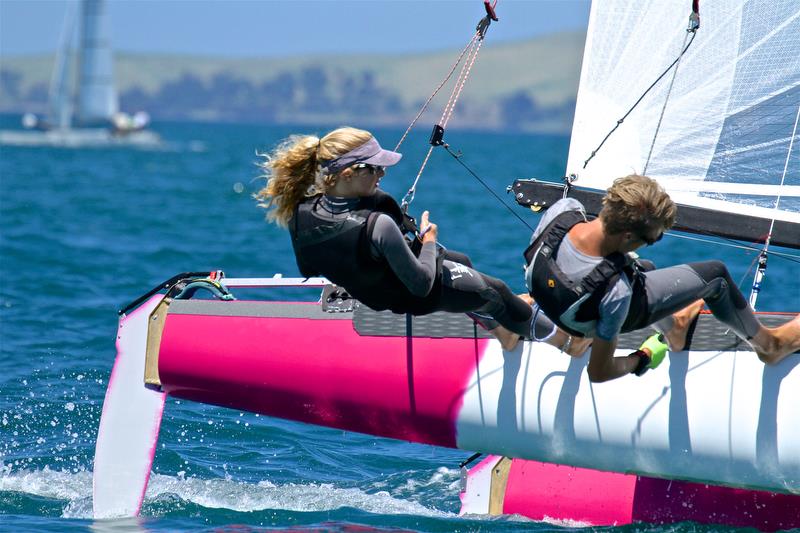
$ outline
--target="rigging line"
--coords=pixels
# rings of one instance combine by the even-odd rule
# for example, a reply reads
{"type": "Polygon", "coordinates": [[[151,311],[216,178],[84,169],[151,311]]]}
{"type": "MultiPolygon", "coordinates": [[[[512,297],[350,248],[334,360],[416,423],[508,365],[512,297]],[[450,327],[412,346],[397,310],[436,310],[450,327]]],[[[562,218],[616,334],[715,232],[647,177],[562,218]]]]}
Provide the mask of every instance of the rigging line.
{"type": "Polygon", "coordinates": [[[614,127],[605,137],[584,163],[583,168],[585,169],[588,164],[608,139],[618,128],[644,98],[659,82],[679,61],[689,48],[694,40],[696,33],[692,33],[692,36],[689,42],[679,55],[655,81],[650,85],[633,105],[625,114],[621,119],[619,119],[614,127]]]}
{"type": "Polygon", "coordinates": [[[426,166],[429,160],[433,150],[434,146],[430,146],[423,161],[417,174],[410,188],[409,188],[401,202],[401,208],[406,209],[415,198],[416,189],[417,185],[426,166]]]}
{"type": "Polygon", "coordinates": [[[780,184],[773,211],[773,215],[765,244],[765,251],[769,244],[774,226],[775,220],[775,214],[778,210],[781,198],[781,191],[784,186],[790,158],[793,148],[794,141],[797,136],[798,121],[800,121],[800,106],[798,106],[798,110],[796,116],[784,166],[780,184]]]}
{"type": "Polygon", "coordinates": [[[770,251],[766,254],[773,256],[792,262],[800,264],[800,256],[796,255],[783,253],[781,252],[770,251]]]}
{"type": "Polygon", "coordinates": [[[463,162],[460,155],[455,153],[450,148],[446,143],[442,145],[448,153],[472,175],[476,179],[507,209],[521,222],[529,229],[533,232],[534,228],[515,211],[498,195],[471,169],[463,162]]]}
{"type": "MultiPolygon", "coordinates": [[[[472,66],[477,58],[477,54],[483,41],[479,39],[480,35],[480,31],[476,31],[475,35],[470,43],[467,58],[457,78],[456,82],[440,119],[440,125],[444,127],[452,114],[456,103],[460,95],[461,90],[470,74],[472,66]]],[[[432,153],[434,147],[432,144],[428,150],[413,183],[404,197],[401,203],[401,207],[407,207],[413,201],[418,183],[432,153]]]]}
{"type": "Polygon", "coordinates": [[[753,268],[758,260],[759,259],[759,255],[755,255],[749,266],[747,270],[743,275],[737,285],[741,290],[743,284],[745,280],[749,275],[752,272],[753,268]]]}
{"type": "MultiPolygon", "coordinates": [[[[452,115],[456,104],[470,74],[482,44],[488,26],[488,22],[485,26],[479,25],[472,39],[453,68],[453,72],[466,51],[467,57],[457,78],[452,92],[444,109],[439,126],[444,127],[447,123],[452,115]]],[[[404,196],[401,202],[401,208],[406,209],[414,199],[418,183],[432,153],[434,146],[432,145],[429,149],[422,163],[413,183],[404,196]]],[[[483,22],[488,19],[482,19],[483,22]]]]}
{"type": "Polygon", "coordinates": [[[469,66],[470,60],[473,56],[477,41],[473,40],[472,45],[462,66],[443,111],[439,121],[440,125],[449,115],[454,107],[457,100],[457,95],[459,87],[466,79],[465,73],[467,72],[469,66]]]}
{"type": "Polygon", "coordinates": [[[785,183],[785,179],[797,131],[798,122],[800,119],[800,105],[798,109],[794,124],[781,179],[776,198],[769,230],[766,237],[763,249],[759,256],[759,262],[751,289],[749,304],[755,309],[757,300],[766,271],[767,265],[768,251],[771,241],[772,234],[776,217],[780,203],[782,190],[785,183]]]}
{"type": "MultiPolygon", "coordinates": [[[[668,232],[664,235],[671,237],[696,241],[717,246],[724,246],[749,251],[758,252],[761,250],[756,247],[739,244],[737,241],[723,237],[717,237],[729,242],[719,242],[692,236],[677,234],[672,232],[668,232]]],[[[767,253],[792,262],[800,263],[800,255],[789,254],[780,252],[771,251],[767,253]]]]}
{"type": "MultiPolygon", "coordinates": [[[[665,112],[674,84],[675,79],[676,79],[681,58],[684,54],[680,54],[678,58],[664,101],[651,144],[642,173],[643,175],[647,175],[647,170],[653,151],[657,137],[658,136],[665,112]]],[[[682,49],[686,44],[686,42],[689,37],[689,31],[684,35],[684,40],[681,46],[682,49]]]]}
{"type": "Polygon", "coordinates": [[[471,73],[472,68],[476,60],[481,47],[483,43],[483,40],[479,40],[474,48],[474,52],[465,64],[466,72],[459,84],[457,82],[457,91],[456,93],[449,111],[444,119],[443,123],[440,124],[443,128],[446,127],[452,115],[456,103],[471,73]]]}
{"type": "Polygon", "coordinates": [[[463,58],[468,49],[472,47],[475,40],[479,35],[477,31],[470,41],[461,52],[458,57],[458,58],[445,78],[434,91],[423,105],[402,136],[393,150],[397,152],[404,141],[432,100],[450,79],[463,58]]]}

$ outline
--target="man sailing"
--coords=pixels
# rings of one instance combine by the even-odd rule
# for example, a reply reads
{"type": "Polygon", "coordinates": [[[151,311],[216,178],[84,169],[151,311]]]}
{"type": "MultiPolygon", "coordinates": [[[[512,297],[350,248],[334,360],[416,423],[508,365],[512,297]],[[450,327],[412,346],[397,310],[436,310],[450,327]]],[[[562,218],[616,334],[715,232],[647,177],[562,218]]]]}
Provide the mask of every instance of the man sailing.
{"type": "Polygon", "coordinates": [[[663,334],[672,350],[684,350],[690,327],[705,303],[714,315],[740,337],[751,344],[763,362],[773,365],[800,348],[800,315],[776,328],[766,328],[758,320],[722,262],[713,260],[656,269],[652,263],[634,260],[631,254],[640,247],[656,243],[674,223],[677,209],[670,197],[654,179],[639,175],[630,175],[616,180],[603,199],[603,206],[598,217],[588,222],[583,206],[576,200],[567,198],[555,203],[541,220],[532,237],[532,243],[526,251],[526,282],[530,293],[547,316],[563,329],[575,336],[593,338],[588,370],[590,381],[597,382],[608,381],[632,373],[638,375],[655,366],[651,348],[638,350],[625,357],[614,357],[619,333],[641,329],[651,325],[663,334]]]}

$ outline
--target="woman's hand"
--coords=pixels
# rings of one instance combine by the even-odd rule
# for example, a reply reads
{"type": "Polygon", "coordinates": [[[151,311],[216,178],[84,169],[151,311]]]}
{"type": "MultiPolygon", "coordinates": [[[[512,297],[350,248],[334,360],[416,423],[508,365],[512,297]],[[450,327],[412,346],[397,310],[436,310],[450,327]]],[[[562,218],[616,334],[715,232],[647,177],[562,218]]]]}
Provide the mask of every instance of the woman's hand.
{"type": "Polygon", "coordinates": [[[436,224],[429,222],[429,211],[425,210],[422,214],[420,224],[420,236],[423,243],[430,242],[436,243],[438,233],[438,227],[436,224]]]}

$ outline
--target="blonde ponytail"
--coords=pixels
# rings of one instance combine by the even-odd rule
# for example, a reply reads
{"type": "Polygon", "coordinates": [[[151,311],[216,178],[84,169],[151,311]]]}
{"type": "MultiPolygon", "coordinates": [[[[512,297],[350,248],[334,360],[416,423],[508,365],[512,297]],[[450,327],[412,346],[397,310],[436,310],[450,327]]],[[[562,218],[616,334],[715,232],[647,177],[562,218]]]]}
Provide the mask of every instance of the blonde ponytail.
{"type": "Polygon", "coordinates": [[[292,136],[285,140],[270,154],[257,154],[265,159],[257,164],[265,173],[261,176],[267,179],[267,185],[255,195],[258,205],[268,210],[267,219],[280,225],[286,227],[293,214],[296,207],[305,197],[316,193],[315,188],[319,165],[317,159],[317,152],[321,140],[315,136],[292,136]]]}
{"type": "Polygon", "coordinates": [[[362,145],[372,138],[372,134],[364,130],[348,127],[341,127],[320,138],[312,135],[294,135],[285,140],[270,154],[257,154],[264,159],[257,164],[263,171],[262,177],[267,179],[267,185],[255,195],[258,205],[268,210],[267,219],[285,227],[293,216],[296,206],[308,196],[323,192],[336,183],[337,174],[321,175],[320,166],[322,162],[332,160],[362,145]]]}

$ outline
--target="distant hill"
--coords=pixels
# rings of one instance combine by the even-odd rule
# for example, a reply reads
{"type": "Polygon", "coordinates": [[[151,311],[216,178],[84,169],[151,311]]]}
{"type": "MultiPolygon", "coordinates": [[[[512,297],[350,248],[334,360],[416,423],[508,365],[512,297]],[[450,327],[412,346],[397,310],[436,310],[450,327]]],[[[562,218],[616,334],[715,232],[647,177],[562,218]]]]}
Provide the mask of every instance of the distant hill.
{"type": "MultiPolygon", "coordinates": [[[[446,74],[457,57],[457,49],[435,53],[404,55],[309,56],[275,59],[246,59],[116,54],[115,73],[123,111],[146,110],[156,119],[282,123],[352,123],[365,126],[384,125],[405,126],[446,74]]],[[[567,32],[515,43],[493,44],[489,35],[449,126],[480,129],[567,132],[571,126],[584,40],[583,32],[567,32]]],[[[0,112],[44,112],[53,61],[52,56],[0,57],[0,112]]],[[[449,85],[431,105],[432,111],[424,118],[429,124],[437,121],[449,93],[449,85]]]]}

